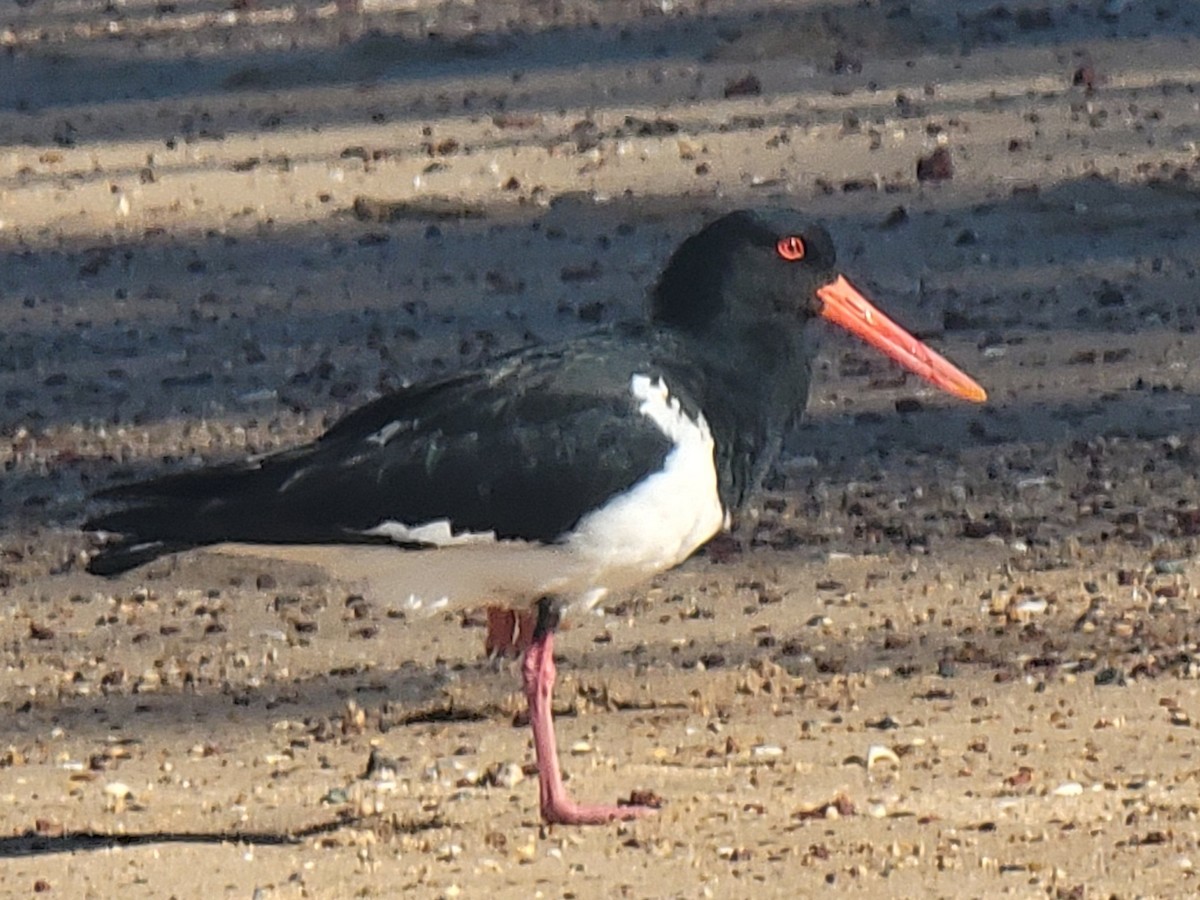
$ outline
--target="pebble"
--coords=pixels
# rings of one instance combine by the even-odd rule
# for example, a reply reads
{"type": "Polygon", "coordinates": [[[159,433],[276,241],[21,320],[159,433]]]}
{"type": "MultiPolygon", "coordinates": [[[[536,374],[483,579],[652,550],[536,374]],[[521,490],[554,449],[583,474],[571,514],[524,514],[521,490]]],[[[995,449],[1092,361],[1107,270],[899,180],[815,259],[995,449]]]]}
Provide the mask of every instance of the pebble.
{"type": "Polygon", "coordinates": [[[326,793],[321,799],[322,803],[333,805],[338,804],[343,804],[348,802],[348,796],[346,791],[341,788],[333,788],[326,793]]]}
{"type": "Polygon", "coordinates": [[[132,796],[131,789],[125,784],[121,782],[111,782],[104,787],[104,793],[106,801],[106,806],[110,812],[117,813],[123,812],[132,796]]]}
{"type": "Polygon", "coordinates": [[[1025,616],[1034,615],[1039,615],[1046,612],[1048,607],[1048,603],[1045,599],[1037,598],[1022,601],[1016,605],[1015,610],[1017,614],[1025,616]]]}
{"type": "Polygon", "coordinates": [[[489,771],[487,777],[491,783],[499,787],[510,789],[521,783],[525,780],[525,775],[522,767],[514,762],[498,763],[494,768],[489,771]]]}

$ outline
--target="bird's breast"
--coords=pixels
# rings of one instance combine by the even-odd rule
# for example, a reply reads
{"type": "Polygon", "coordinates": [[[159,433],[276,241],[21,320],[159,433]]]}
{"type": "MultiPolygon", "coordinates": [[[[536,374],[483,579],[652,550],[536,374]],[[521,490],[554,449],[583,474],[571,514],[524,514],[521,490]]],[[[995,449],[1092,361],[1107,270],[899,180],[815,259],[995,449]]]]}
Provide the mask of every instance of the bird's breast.
{"type": "Polygon", "coordinates": [[[660,467],[582,518],[564,541],[572,551],[595,561],[596,566],[626,573],[638,572],[644,577],[679,564],[721,529],[727,518],[719,495],[713,436],[702,413],[688,413],[662,379],[636,373],[629,384],[640,414],[651,420],[672,444],[660,467]]]}

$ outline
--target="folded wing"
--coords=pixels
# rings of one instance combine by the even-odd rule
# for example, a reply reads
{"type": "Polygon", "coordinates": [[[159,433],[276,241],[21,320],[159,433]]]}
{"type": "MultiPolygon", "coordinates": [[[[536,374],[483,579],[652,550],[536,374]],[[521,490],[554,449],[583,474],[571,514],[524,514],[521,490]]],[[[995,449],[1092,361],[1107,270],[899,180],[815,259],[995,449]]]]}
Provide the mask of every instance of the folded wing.
{"type": "Polygon", "coordinates": [[[657,374],[648,349],[601,337],[573,344],[569,354],[549,347],[509,355],[478,371],[392,393],[346,416],[314,443],[275,454],[111,488],[96,496],[123,504],[88,521],[86,529],[120,535],[92,558],[88,568],[95,574],[115,574],[166,553],[213,543],[394,543],[421,547],[490,537],[550,543],[565,535],[582,516],[659,468],[673,445],[653,421],[640,413],[629,383],[629,371],[657,374]]]}

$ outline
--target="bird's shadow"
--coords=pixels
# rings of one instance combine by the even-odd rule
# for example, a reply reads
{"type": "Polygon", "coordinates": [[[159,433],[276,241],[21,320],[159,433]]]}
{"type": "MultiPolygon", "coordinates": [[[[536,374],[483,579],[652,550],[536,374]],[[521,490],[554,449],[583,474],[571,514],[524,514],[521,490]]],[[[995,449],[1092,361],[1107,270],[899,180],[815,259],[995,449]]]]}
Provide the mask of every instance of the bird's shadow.
{"type": "MultiPolygon", "coordinates": [[[[313,823],[298,829],[284,830],[152,831],[112,834],[83,829],[49,833],[33,828],[11,836],[0,838],[0,859],[54,855],[168,844],[212,845],[235,844],[258,847],[291,846],[300,844],[306,840],[332,834],[346,828],[380,827],[380,823],[372,819],[339,814],[333,818],[313,823]]],[[[386,826],[394,833],[415,834],[444,827],[445,822],[436,817],[400,823],[390,822],[386,826]]]]}

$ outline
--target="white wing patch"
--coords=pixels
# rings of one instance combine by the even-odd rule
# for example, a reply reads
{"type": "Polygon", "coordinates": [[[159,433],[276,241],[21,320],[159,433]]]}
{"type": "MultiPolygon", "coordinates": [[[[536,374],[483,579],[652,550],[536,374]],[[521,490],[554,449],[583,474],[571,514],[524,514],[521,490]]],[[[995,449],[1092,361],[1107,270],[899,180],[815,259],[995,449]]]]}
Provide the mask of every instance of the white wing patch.
{"type": "Polygon", "coordinates": [[[630,391],[639,402],[639,412],[651,420],[674,445],[660,469],[584,517],[566,542],[570,548],[593,559],[600,567],[640,571],[644,576],[679,564],[723,527],[726,518],[719,498],[713,439],[704,416],[689,417],[662,380],[639,374],[631,378],[630,391]]]}
{"type": "Polygon", "coordinates": [[[453,533],[449,520],[441,519],[418,525],[412,526],[399,522],[389,520],[360,533],[369,536],[384,537],[396,543],[406,544],[423,544],[441,547],[495,542],[496,536],[494,531],[478,533],[472,532],[453,533]]]}

